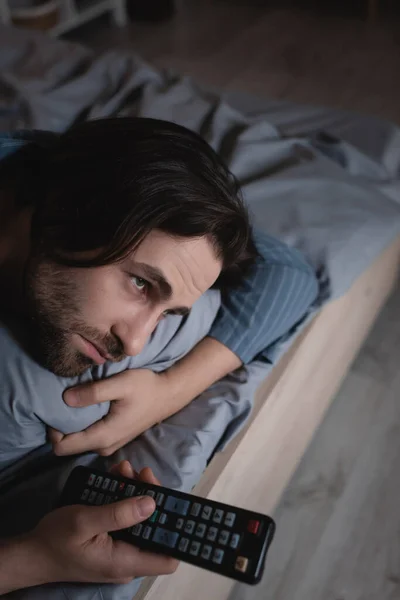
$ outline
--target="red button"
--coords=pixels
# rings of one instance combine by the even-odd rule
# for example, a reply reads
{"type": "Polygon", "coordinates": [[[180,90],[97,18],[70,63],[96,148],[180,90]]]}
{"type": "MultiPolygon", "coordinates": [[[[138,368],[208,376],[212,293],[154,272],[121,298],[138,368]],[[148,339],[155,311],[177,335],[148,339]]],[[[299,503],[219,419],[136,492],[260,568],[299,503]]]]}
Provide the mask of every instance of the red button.
{"type": "Polygon", "coordinates": [[[248,524],[247,530],[252,533],[255,534],[257,533],[259,528],[260,522],[256,520],[250,520],[248,524]]]}
{"type": "Polygon", "coordinates": [[[124,482],[120,482],[119,486],[119,490],[122,491],[124,489],[125,485],[125,484],[124,482]]]}

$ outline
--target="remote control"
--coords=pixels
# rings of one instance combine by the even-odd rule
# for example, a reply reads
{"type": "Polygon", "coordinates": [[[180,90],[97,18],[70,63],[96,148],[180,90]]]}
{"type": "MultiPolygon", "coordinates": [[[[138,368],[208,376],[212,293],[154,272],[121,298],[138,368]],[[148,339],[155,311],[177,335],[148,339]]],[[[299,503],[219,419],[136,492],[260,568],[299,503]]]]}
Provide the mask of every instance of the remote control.
{"type": "Polygon", "coordinates": [[[275,523],[271,518],[265,515],[156,485],[146,483],[86,467],[78,466],[71,473],[65,485],[60,499],[59,506],[75,504],[96,505],[107,504],[133,496],[148,495],[155,499],[157,509],[147,520],[130,528],[110,533],[114,538],[133,544],[146,551],[161,553],[248,584],[255,584],[260,581],[263,573],[266,555],[275,531],[275,523]]]}

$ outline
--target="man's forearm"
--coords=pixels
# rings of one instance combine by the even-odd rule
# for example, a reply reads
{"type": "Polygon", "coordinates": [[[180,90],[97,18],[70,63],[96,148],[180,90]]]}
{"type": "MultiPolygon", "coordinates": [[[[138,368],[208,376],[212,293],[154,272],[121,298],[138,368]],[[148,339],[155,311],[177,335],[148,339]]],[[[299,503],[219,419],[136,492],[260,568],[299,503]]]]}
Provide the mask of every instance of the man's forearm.
{"type": "Polygon", "coordinates": [[[0,540],[0,596],[15,590],[48,583],[52,579],[46,577],[46,566],[42,558],[38,553],[31,541],[27,536],[23,536],[5,540],[0,540]]]}
{"type": "Polygon", "coordinates": [[[229,373],[240,367],[242,363],[238,356],[220,342],[210,337],[206,337],[193,348],[193,350],[164,373],[167,379],[170,392],[171,404],[168,408],[170,413],[173,414],[188,404],[196,397],[214,383],[229,373]]]}

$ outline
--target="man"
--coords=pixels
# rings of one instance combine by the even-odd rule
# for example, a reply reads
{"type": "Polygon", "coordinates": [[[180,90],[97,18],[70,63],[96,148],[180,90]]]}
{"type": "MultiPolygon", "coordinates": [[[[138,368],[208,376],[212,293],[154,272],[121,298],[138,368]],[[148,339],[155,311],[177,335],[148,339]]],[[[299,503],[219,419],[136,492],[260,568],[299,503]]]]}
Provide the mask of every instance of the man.
{"type": "MultiPolygon", "coordinates": [[[[10,469],[43,445],[46,425],[50,425],[57,455],[96,449],[108,455],[144,430],[181,409],[211,384],[260,354],[306,315],[318,292],[314,273],[298,254],[260,234],[254,244],[248,217],[235,182],[217,156],[199,136],[174,124],[148,119],[113,119],[82,124],[59,137],[48,134],[18,135],[3,138],[0,168],[0,281],[5,292],[1,299],[4,327],[1,335],[7,349],[1,356],[8,378],[19,361],[20,348],[13,346],[14,335],[26,352],[23,372],[14,379],[25,380],[29,396],[17,392],[1,398],[2,421],[10,427],[1,433],[0,468],[10,469]],[[99,413],[99,392],[87,422],[84,409],[77,412],[60,403],[61,393],[48,394],[51,404],[32,405],[35,393],[41,397],[53,384],[66,388],[78,382],[115,375],[107,400],[119,398],[115,388],[126,377],[137,376],[125,370],[156,360],[168,369],[145,380],[141,407],[130,409],[129,401],[99,413]],[[183,340],[166,359],[157,346],[161,336],[164,351],[173,345],[175,336],[183,340]],[[155,379],[165,395],[149,405],[155,379]],[[134,425],[140,412],[148,417],[135,429],[134,425]],[[121,438],[120,423],[126,428],[121,438]]],[[[42,564],[40,581],[19,581],[23,587],[46,581],[118,581],[149,573],[171,571],[171,564],[160,563],[160,557],[148,557],[146,565],[132,559],[130,573],[109,571],[104,556],[96,563],[79,560],[79,569],[70,569],[78,542],[86,549],[102,533],[101,546],[112,562],[115,549],[106,533],[113,525],[104,513],[117,509],[102,507],[104,518],[99,518],[99,529],[84,526],[83,508],[59,518],[49,515],[30,534],[2,547],[3,590],[15,589],[15,579],[6,580],[20,559],[35,552],[42,564]],[[56,560],[49,549],[48,526],[56,538],[64,539],[66,551],[56,556],[57,568],[46,568],[56,560]]],[[[87,521],[96,521],[93,507],[87,521]]]]}

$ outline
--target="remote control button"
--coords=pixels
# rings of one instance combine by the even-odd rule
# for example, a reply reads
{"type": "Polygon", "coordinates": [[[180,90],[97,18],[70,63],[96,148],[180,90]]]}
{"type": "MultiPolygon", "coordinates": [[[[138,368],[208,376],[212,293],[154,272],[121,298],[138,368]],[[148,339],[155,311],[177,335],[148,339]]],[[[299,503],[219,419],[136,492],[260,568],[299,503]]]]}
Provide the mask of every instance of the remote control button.
{"type": "Polygon", "coordinates": [[[142,534],[143,539],[149,539],[151,535],[152,531],[152,528],[148,526],[147,525],[144,529],[143,536],[142,534]]]}
{"type": "Polygon", "coordinates": [[[161,544],[170,548],[174,548],[180,535],[176,532],[167,530],[160,527],[156,527],[153,537],[153,541],[157,543],[161,544]]]}
{"type": "Polygon", "coordinates": [[[90,503],[94,503],[95,500],[97,496],[97,492],[93,491],[92,491],[89,497],[88,502],[90,503]]]}
{"type": "Polygon", "coordinates": [[[201,508],[201,504],[199,503],[194,503],[191,509],[190,513],[191,515],[196,517],[200,514],[201,508]]]}
{"type": "Polygon", "coordinates": [[[212,552],[212,547],[209,545],[204,545],[201,555],[202,558],[206,560],[209,560],[211,556],[212,552]]]}
{"type": "Polygon", "coordinates": [[[220,509],[216,509],[213,516],[213,522],[217,524],[220,524],[222,521],[224,513],[224,511],[220,509]]]}
{"type": "Polygon", "coordinates": [[[164,508],[167,512],[168,511],[179,514],[183,516],[186,516],[188,512],[190,504],[190,501],[178,498],[172,496],[168,496],[165,503],[164,508]]]}
{"type": "Polygon", "coordinates": [[[131,484],[128,484],[125,491],[125,496],[130,497],[132,497],[134,494],[135,490],[135,486],[131,484]]]}
{"type": "Polygon", "coordinates": [[[81,498],[81,500],[86,500],[88,497],[90,493],[90,490],[86,488],[82,493],[81,498]]]}
{"type": "Polygon", "coordinates": [[[151,522],[155,522],[157,519],[159,512],[160,511],[155,510],[149,518],[150,523],[151,522]]]}
{"type": "MultiPolygon", "coordinates": [[[[159,519],[159,523],[161,524],[165,524],[167,522],[168,518],[166,513],[161,513],[159,519]]],[[[182,522],[182,526],[183,525],[183,521],[181,518],[182,522]]]]}
{"type": "Polygon", "coordinates": [[[163,502],[164,498],[164,494],[162,492],[158,492],[156,498],[156,502],[157,506],[161,506],[161,505],[163,502]]]}
{"type": "Polygon", "coordinates": [[[237,558],[235,564],[235,570],[240,571],[238,572],[245,573],[247,570],[249,561],[248,558],[240,556],[238,557],[237,558]]]}
{"type": "Polygon", "coordinates": [[[96,505],[101,505],[103,501],[104,497],[104,495],[105,494],[101,493],[97,496],[96,503],[96,505]]]}
{"type": "Polygon", "coordinates": [[[110,487],[110,491],[113,492],[115,492],[118,486],[118,482],[115,480],[114,479],[111,483],[110,487]]]}
{"type": "Polygon", "coordinates": [[[126,485],[125,482],[119,482],[119,491],[123,491],[126,485]]]}
{"type": "Polygon", "coordinates": [[[185,527],[184,529],[185,533],[192,534],[194,530],[195,526],[195,522],[191,520],[188,520],[186,523],[185,527]]]}
{"type": "Polygon", "coordinates": [[[204,519],[209,520],[211,516],[212,512],[212,507],[208,506],[205,506],[203,509],[203,511],[201,517],[204,519]]]}
{"type": "Polygon", "coordinates": [[[223,560],[224,555],[224,551],[221,549],[218,548],[214,550],[212,561],[217,564],[221,564],[223,560]]]}
{"type": "Polygon", "coordinates": [[[94,483],[96,479],[96,475],[94,474],[90,474],[87,481],[87,485],[92,486],[94,483]]]}
{"type": "Polygon", "coordinates": [[[143,527],[143,525],[141,524],[136,524],[136,525],[132,527],[132,534],[136,536],[139,536],[143,527]]]}
{"type": "Polygon", "coordinates": [[[102,488],[103,490],[107,490],[109,486],[111,481],[110,478],[105,478],[103,483],[102,488]]]}
{"type": "Polygon", "coordinates": [[[210,528],[207,534],[207,540],[213,542],[216,540],[218,533],[218,529],[214,527],[210,527],[210,528]]]}
{"type": "Polygon", "coordinates": [[[111,501],[112,500],[110,496],[108,494],[105,499],[104,505],[105,504],[109,504],[111,501]]]}
{"type": "Polygon", "coordinates": [[[199,554],[201,544],[199,543],[201,542],[193,541],[191,544],[189,552],[191,555],[196,556],[199,554]]]}
{"type": "Polygon", "coordinates": [[[197,526],[195,534],[198,537],[203,538],[205,534],[207,527],[204,523],[199,523],[197,526]]]}
{"type": "Polygon", "coordinates": [[[145,493],[145,495],[150,497],[154,499],[156,495],[156,492],[152,490],[147,490],[145,493]]]}
{"type": "Polygon", "coordinates": [[[258,530],[259,530],[260,522],[257,520],[250,520],[248,524],[247,529],[250,533],[257,534],[258,530]]]}
{"type": "Polygon", "coordinates": [[[94,486],[94,487],[99,488],[100,488],[101,485],[103,481],[103,477],[102,476],[98,476],[96,479],[94,486]]]}
{"type": "Polygon", "coordinates": [[[218,539],[218,543],[221,545],[226,545],[230,536],[230,532],[226,530],[222,530],[224,531],[221,531],[218,539]]]}
{"type": "Polygon", "coordinates": [[[180,528],[181,530],[184,524],[184,519],[182,518],[178,518],[176,522],[176,529],[180,530],[180,528]]]}
{"type": "Polygon", "coordinates": [[[180,542],[179,543],[178,549],[183,552],[186,552],[187,549],[189,544],[189,539],[187,538],[181,538],[180,542]]]}
{"type": "Polygon", "coordinates": [[[230,546],[232,549],[236,549],[238,547],[240,539],[240,534],[236,533],[235,532],[232,536],[230,544],[230,546]]]}
{"type": "Polygon", "coordinates": [[[229,527],[233,527],[236,517],[235,513],[231,512],[228,512],[225,518],[224,523],[225,525],[229,527]]]}

